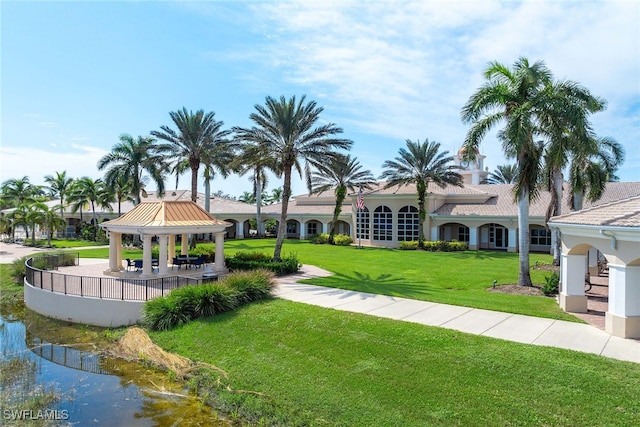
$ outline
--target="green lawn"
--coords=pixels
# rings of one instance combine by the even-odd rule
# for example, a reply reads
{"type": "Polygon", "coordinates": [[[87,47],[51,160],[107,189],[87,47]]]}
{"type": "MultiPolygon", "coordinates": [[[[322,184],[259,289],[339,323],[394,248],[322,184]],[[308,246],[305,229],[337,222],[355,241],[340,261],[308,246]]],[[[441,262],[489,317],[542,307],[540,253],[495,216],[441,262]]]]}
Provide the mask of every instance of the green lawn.
{"type": "Polygon", "coordinates": [[[640,401],[638,397],[640,365],[571,351],[521,344],[431,327],[327,309],[281,300],[248,305],[235,312],[194,322],[172,330],[151,333],[152,339],[167,350],[217,366],[229,374],[218,383],[216,374],[203,375],[192,381],[201,385],[200,390],[216,408],[260,425],[375,426],[640,426],[640,401]]]}
{"type": "MultiPolygon", "coordinates": [[[[554,298],[504,294],[487,291],[495,279],[498,284],[516,283],[518,276],[518,253],[483,251],[449,252],[400,251],[395,249],[346,247],[326,245],[315,245],[306,241],[286,240],[282,254],[295,253],[303,264],[312,264],[335,273],[335,276],[305,281],[312,284],[375,293],[506,312],[580,322],[575,316],[562,312],[554,298]]],[[[225,254],[230,255],[238,251],[261,251],[272,253],[276,239],[243,239],[225,241],[225,254]]],[[[81,257],[108,258],[108,248],[80,250],[81,257]]],[[[548,254],[532,254],[530,258],[532,266],[537,261],[550,265],[552,258],[548,254]]],[[[542,284],[548,272],[532,269],[532,278],[535,283],[542,284]]],[[[140,258],[142,252],[138,250],[123,250],[123,258],[140,258]]]]}

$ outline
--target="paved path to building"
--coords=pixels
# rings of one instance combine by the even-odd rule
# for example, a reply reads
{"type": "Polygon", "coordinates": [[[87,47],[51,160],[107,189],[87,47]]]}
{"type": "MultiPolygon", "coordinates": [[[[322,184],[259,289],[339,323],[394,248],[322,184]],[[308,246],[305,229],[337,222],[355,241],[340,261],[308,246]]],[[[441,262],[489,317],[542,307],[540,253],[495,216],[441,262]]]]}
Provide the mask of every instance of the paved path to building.
{"type": "Polygon", "coordinates": [[[332,273],[310,265],[304,265],[300,273],[279,278],[276,296],[284,299],[338,310],[354,312],[392,319],[457,330],[463,332],[528,344],[555,347],[596,354],[606,357],[640,363],[640,341],[615,337],[593,326],[585,324],[458,306],[409,299],[298,283],[299,280],[328,276],[332,273]]]}

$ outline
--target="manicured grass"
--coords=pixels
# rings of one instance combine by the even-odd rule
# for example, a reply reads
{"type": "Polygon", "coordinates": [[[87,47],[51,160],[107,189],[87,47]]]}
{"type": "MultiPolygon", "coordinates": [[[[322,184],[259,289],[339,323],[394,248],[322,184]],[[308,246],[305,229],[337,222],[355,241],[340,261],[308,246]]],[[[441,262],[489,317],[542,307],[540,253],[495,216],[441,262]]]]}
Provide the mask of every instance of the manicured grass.
{"type": "MultiPolygon", "coordinates": [[[[287,240],[283,247],[283,255],[295,253],[302,264],[312,264],[335,273],[332,277],[307,280],[310,284],[410,298],[519,314],[581,322],[576,317],[561,310],[554,298],[505,294],[487,291],[495,279],[498,284],[518,283],[518,254],[492,251],[440,252],[408,251],[378,248],[362,248],[312,244],[307,241],[287,240]]],[[[225,241],[225,254],[230,255],[238,251],[263,251],[272,254],[275,239],[246,239],[225,241]]],[[[108,258],[108,248],[81,250],[81,257],[108,258]]],[[[551,256],[544,254],[530,254],[531,266],[537,261],[548,264],[552,262],[551,256]]],[[[538,284],[544,283],[544,277],[550,272],[531,270],[532,280],[538,284]]],[[[141,258],[141,251],[123,250],[123,257],[141,258]]]]}
{"type": "Polygon", "coordinates": [[[13,272],[12,264],[0,264],[0,302],[2,305],[7,304],[11,304],[22,301],[24,297],[24,289],[23,285],[15,282],[12,276],[13,272]]]}
{"type": "MultiPolygon", "coordinates": [[[[93,246],[105,246],[105,243],[86,240],[66,239],[58,239],[52,238],[51,243],[51,247],[60,249],[67,248],[71,248],[93,246]]],[[[36,247],[47,247],[49,241],[45,239],[36,239],[36,247]]],[[[25,240],[25,246],[31,246],[31,239],[27,239],[29,240],[25,240]]]]}
{"type": "Polygon", "coordinates": [[[150,333],[153,340],[164,348],[196,360],[213,364],[227,372],[228,378],[221,377],[217,385],[218,375],[212,373],[193,381],[201,385],[200,391],[219,409],[261,425],[376,426],[517,426],[588,426],[600,425],[631,426],[640,425],[640,401],[638,397],[639,365],[566,350],[526,345],[415,324],[332,310],[281,300],[247,305],[235,312],[192,322],[176,329],[150,333]]]}

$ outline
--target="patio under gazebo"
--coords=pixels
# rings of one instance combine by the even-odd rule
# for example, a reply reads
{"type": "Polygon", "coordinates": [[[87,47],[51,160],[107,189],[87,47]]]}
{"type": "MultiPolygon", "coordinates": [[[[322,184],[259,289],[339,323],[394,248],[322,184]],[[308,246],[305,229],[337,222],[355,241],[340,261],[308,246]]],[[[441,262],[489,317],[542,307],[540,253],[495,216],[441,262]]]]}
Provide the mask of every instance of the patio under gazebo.
{"type": "Polygon", "coordinates": [[[143,202],[124,215],[114,220],[104,222],[99,225],[109,233],[109,267],[103,274],[114,276],[120,276],[126,273],[122,257],[122,235],[127,234],[141,236],[143,244],[143,255],[140,278],[149,278],[166,276],[172,274],[169,268],[175,256],[175,247],[176,236],[181,235],[181,254],[186,257],[188,253],[188,234],[194,234],[211,233],[215,235],[216,252],[213,270],[214,274],[223,274],[227,271],[224,261],[224,236],[229,223],[216,219],[192,201],[159,201],[155,202],[143,202]],[[152,238],[157,236],[159,247],[159,256],[157,260],[157,271],[153,271],[156,263],[152,258],[152,238]]]}

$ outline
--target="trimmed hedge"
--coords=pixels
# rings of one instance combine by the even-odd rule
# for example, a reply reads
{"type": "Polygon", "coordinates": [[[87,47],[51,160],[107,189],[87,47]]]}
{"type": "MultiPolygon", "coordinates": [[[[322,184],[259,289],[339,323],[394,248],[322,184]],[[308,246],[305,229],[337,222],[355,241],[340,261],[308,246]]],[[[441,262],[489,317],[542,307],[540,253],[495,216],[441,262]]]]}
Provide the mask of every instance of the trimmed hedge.
{"type": "Polygon", "coordinates": [[[292,254],[282,257],[282,261],[275,262],[269,254],[258,252],[239,251],[233,256],[225,257],[225,263],[228,268],[232,270],[250,270],[263,269],[273,272],[275,275],[280,276],[297,272],[301,266],[296,255],[292,254]]]}
{"type": "MultiPolygon", "coordinates": [[[[445,252],[460,251],[464,251],[468,249],[468,245],[466,242],[452,241],[424,241],[423,244],[425,246],[422,248],[426,251],[432,251],[430,252],[438,251],[445,252]]],[[[398,249],[403,250],[417,250],[419,241],[404,241],[399,243],[398,249]]]]}
{"type": "Polygon", "coordinates": [[[263,270],[235,273],[215,283],[178,288],[165,297],[159,297],[146,302],[143,308],[143,324],[153,330],[164,330],[187,323],[198,318],[207,317],[234,310],[242,305],[255,301],[271,298],[275,283],[273,273],[263,270]]]}
{"type": "MultiPolygon", "coordinates": [[[[353,239],[349,235],[343,234],[334,234],[334,240],[333,244],[340,246],[347,246],[353,243],[353,239]]],[[[311,243],[318,244],[325,244],[329,243],[329,233],[321,233],[321,234],[314,236],[310,239],[311,243]]]]}

